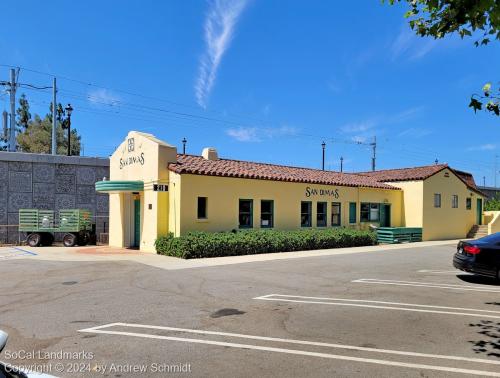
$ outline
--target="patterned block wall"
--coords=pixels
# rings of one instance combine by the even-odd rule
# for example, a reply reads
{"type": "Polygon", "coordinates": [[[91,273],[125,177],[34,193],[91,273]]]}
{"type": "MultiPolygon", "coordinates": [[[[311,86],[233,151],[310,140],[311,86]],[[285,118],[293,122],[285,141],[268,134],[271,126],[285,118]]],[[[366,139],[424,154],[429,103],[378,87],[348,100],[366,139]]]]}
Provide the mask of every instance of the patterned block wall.
{"type": "Polygon", "coordinates": [[[108,195],[96,193],[94,186],[95,182],[109,176],[109,158],[97,158],[58,156],[39,154],[0,152],[0,244],[11,243],[17,243],[25,238],[24,234],[18,232],[18,209],[23,208],[34,208],[52,210],[56,210],[68,208],[85,208],[91,210],[96,217],[97,232],[107,232],[109,210],[108,201],[108,195]]]}

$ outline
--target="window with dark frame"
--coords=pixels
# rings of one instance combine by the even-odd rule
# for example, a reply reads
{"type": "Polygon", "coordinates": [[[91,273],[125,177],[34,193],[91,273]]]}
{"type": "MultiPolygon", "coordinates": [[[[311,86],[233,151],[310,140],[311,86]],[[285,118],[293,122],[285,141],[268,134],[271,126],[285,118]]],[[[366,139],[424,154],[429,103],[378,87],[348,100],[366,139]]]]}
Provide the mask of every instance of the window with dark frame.
{"type": "Polygon", "coordinates": [[[207,219],[207,197],[198,197],[197,204],[197,219],[207,219]]]}
{"type": "Polygon", "coordinates": [[[274,201],[272,200],[261,200],[261,228],[273,228],[274,226],[274,201]]]}
{"type": "Polygon", "coordinates": [[[302,203],[301,201],[301,227],[311,227],[312,223],[312,202],[307,201],[303,201],[302,203]]]}
{"type": "Polygon", "coordinates": [[[458,195],[452,195],[452,208],[458,208],[459,206],[459,202],[458,195]]]}
{"type": "Polygon", "coordinates": [[[331,225],[334,226],[340,226],[341,224],[341,203],[339,202],[333,202],[332,204],[331,221],[331,225]]]}
{"type": "Polygon", "coordinates": [[[439,193],[435,193],[434,196],[434,207],[437,208],[441,208],[441,194],[439,193]]]}
{"type": "Polygon", "coordinates": [[[360,218],[361,222],[378,222],[380,219],[380,204],[378,203],[361,203],[360,212],[360,218]]]}
{"type": "Polygon", "coordinates": [[[241,199],[239,201],[239,228],[252,228],[253,226],[253,200],[241,199]]]}
{"type": "Polygon", "coordinates": [[[326,227],[327,225],[327,202],[317,202],[317,221],[316,223],[317,227],[326,227]]]}
{"type": "Polygon", "coordinates": [[[472,208],[472,199],[470,198],[466,198],[466,208],[467,210],[471,210],[472,208]]]}

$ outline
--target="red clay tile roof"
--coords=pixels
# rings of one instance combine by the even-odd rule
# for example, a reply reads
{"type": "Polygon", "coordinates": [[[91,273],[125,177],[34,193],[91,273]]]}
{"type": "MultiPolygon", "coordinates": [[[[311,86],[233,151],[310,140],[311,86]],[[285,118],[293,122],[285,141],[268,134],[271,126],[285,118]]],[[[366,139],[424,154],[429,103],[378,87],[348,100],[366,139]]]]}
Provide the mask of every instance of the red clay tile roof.
{"type": "Polygon", "coordinates": [[[470,173],[453,169],[458,176],[466,183],[469,187],[477,189],[477,187],[475,181],[473,177],[470,173]]]}
{"type": "Polygon", "coordinates": [[[215,161],[207,160],[200,156],[188,155],[181,154],[177,156],[177,163],[173,163],[169,164],[169,170],[179,174],[190,174],[255,179],[305,183],[357,187],[377,188],[395,190],[401,190],[391,185],[380,182],[373,178],[360,175],[318,170],[313,169],[252,162],[224,159],[220,159],[215,161]]]}
{"type": "Polygon", "coordinates": [[[397,181],[402,181],[423,180],[429,177],[446,168],[449,168],[447,164],[434,164],[436,165],[423,166],[419,167],[407,168],[392,169],[386,170],[381,170],[366,172],[360,172],[356,174],[375,178],[378,181],[386,182],[397,181]]]}
{"type": "Polygon", "coordinates": [[[374,178],[381,182],[413,181],[414,180],[424,180],[441,171],[446,168],[455,173],[460,180],[470,189],[482,195],[485,195],[477,188],[472,174],[454,169],[448,166],[448,164],[435,164],[435,165],[407,168],[374,171],[368,172],[360,172],[356,174],[374,178]]]}

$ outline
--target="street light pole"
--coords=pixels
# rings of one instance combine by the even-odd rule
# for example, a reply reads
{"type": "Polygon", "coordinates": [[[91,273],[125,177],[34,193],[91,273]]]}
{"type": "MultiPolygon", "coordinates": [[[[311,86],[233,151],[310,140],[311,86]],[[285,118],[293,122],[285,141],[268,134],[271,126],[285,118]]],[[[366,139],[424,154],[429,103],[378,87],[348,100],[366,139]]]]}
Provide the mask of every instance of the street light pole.
{"type": "Polygon", "coordinates": [[[186,153],[186,145],[187,141],[186,138],[183,138],[182,142],[183,146],[183,155],[187,154],[186,153]]]}
{"type": "Polygon", "coordinates": [[[342,157],[340,157],[340,172],[343,172],[343,162],[344,158],[342,157]]]}
{"type": "Polygon", "coordinates": [[[325,153],[326,143],[323,141],[321,145],[322,147],[322,169],[324,172],[325,168],[325,153]]]}
{"type": "Polygon", "coordinates": [[[67,155],[67,156],[71,156],[71,116],[73,109],[70,104],[69,103],[65,109],[67,114],[67,122],[68,136],[67,155]]]}

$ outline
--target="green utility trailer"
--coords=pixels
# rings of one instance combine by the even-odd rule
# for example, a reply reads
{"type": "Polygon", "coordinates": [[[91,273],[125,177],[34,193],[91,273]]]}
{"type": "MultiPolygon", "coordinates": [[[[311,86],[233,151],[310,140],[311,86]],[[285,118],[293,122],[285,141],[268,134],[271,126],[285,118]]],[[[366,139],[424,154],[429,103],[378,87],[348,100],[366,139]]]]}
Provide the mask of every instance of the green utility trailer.
{"type": "Polygon", "coordinates": [[[417,242],[422,241],[422,228],[412,227],[380,227],[376,229],[377,235],[377,239],[378,243],[393,244],[397,243],[412,242],[417,242]]]}
{"type": "Polygon", "coordinates": [[[54,238],[54,233],[64,233],[63,240],[64,246],[69,247],[76,245],[84,246],[89,243],[95,233],[95,228],[92,219],[92,214],[89,210],[81,209],[70,209],[60,210],[57,219],[55,212],[50,210],[28,209],[19,209],[19,231],[27,232],[27,237],[26,241],[29,246],[34,247],[42,245],[48,246],[53,244],[54,238]]]}

